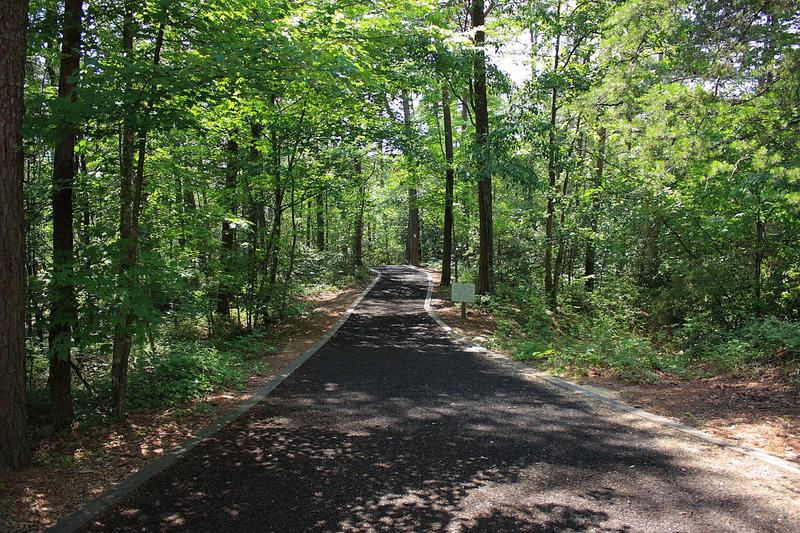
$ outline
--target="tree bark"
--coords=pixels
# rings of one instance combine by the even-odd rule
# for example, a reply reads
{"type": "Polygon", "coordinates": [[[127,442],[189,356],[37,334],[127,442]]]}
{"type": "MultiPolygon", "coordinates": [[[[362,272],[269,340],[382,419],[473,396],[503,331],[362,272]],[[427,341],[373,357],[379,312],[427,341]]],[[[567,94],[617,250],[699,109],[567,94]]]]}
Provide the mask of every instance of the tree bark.
{"type": "Polygon", "coordinates": [[[596,245],[600,207],[600,190],[603,180],[606,140],[607,135],[605,127],[599,126],[597,133],[597,154],[595,166],[594,190],[591,197],[590,218],[590,234],[587,241],[585,256],[584,266],[585,288],[587,292],[593,292],[595,288],[596,274],[596,245]]]}
{"type": "MultiPolygon", "coordinates": [[[[406,260],[407,264],[417,266],[420,264],[420,227],[418,201],[418,192],[416,186],[416,178],[412,171],[410,178],[411,184],[408,189],[408,225],[406,245],[406,260]]],[[[404,129],[406,136],[407,158],[411,158],[410,146],[412,137],[411,112],[409,98],[404,91],[402,98],[404,129]]]]}
{"type": "MultiPolygon", "coordinates": [[[[556,184],[558,173],[556,157],[557,153],[557,143],[556,136],[558,87],[554,84],[551,91],[550,112],[550,129],[548,139],[548,190],[545,227],[545,257],[544,261],[545,279],[545,294],[548,305],[555,309],[557,305],[557,299],[558,281],[555,277],[553,255],[553,248],[556,243],[555,234],[555,208],[556,184]]],[[[553,64],[553,72],[557,74],[559,67],[561,36],[560,29],[556,35],[553,64]]],[[[557,24],[559,24],[561,5],[559,1],[557,8],[557,24]]]]}
{"type": "Polygon", "coordinates": [[[764,307],[762,302],[763,268],[766,246],[766,224],[763,217],[760,203],[762,198],[758,194],[759,206],[756,214],[755,229],[754,258],[754,294],[753,311],[756,317],[763,317],[764,307]]]}
{"type": "MultiPolygon", "coordinates": [[[[122,293],[119,304],[118,319],[113,335],[111,378],[112,382],[112,395],[111,402],[112,412],[117,420],[124,420],[126,413],[126,404],[128,369],[128,362],[132,344],[132,338],[130,328],[132,316],[127,303],[125,303],[131,290],[130,270],[135,262],[136,248],[134,242],[133,220],[134,182],[134,168],[133,164],[135,151],[134,140],[135,132],[130,117],[125,117],[122,127],[120,168],[120,226],[119,230],[121,247],[120,254],[120,262],[118,267],[119,287],[122,293]]],[[[133,53],[133,18],[130,6],[126,1],[124,8],[123,33],[123,53],[127,56],[133,53]]]]}
{"type": "Polygon", "coordinates": [[[29,455],[26,434],[25,394],[25,345],[24,322],[25,297],[23,195],[24,161],[21,129],[24,111],[24,84],[28,1],[0,0],[0,65],[0,192],[0,255],[0,374],[2,381],[0,388],[0,473],[20,469],[28,465],[29,455]]]}
{"type": "Polygon", "coordinates": [[[363,247],[364,225],[364,218],[366,199],[366,185],[365,180],[362,175],[362,164],[359,160],[355,165],[355,174],[358,185],[358,193],[356,211],[356,215],[353,244],[353,262],[356,267],[363,267],[363,247]]]}
{"type": "MultiPolygon", "coordinates": [[[[147,123],[141,125],[137,135],[130,116],[125,116],[122,127],[120,177],[120,231],[121,255],[118,270],[120,290],[125,298],[130,298],[136,286],[136,281],[131,272],[138,261],[139,247],[139,221],[144,198],[144,175],[147,140],[147,123]],[[133,163],[138,151],[138,158],[135,170],[133,163]]],[[[131,327],[135,319],[129,304],[120,301],[118,322],[114,330],[111,376],[112,382],[112,412],[117,420],[124,420],[126,416],[126,405],[129,359],[133,341],[131,327]]],[[[123,27],[123,55],[130,56],[134,51],[134,20],[131,4],[125,1],[123,27]]],[[[159,63],[164,34],[163,22],[156,38],[153,61],[155,65],[159,63]]],[[[153,107],[152,99],[145,108],[145,118],[149,117],[153,107]]]]}
{"type": "Polygon", "coordinates": [[[64,0],[64,21],[58,89],[59,98],[65,107],[56,119],[59,137],[54,153],[52,204],[53,226],[53,282],[51,290],[51,312],[49,334],[49,374],[48,379],[53,427],[57,431],[68,428],[74,417],[71,381],[71,361],[72,327],[77,321],[77,309],[72,278],[74,266],[74,234],[73,189],[77,166],[75,156],[76,134],[76,124],[69,106],[75,99],[76,80],[80,65],[82,0],[64,0]]]}
{"type": "MultiPolygon", "coordinates": [[[[226,321],[230,319],[230,305],[233,297],[231,287],[232,265],[234,253],[234,229],[227,220],[223,220],[221,235],[221,256],[223,268],[223,276],[217,300],[217,313],[226,321]]],[[[236,208],[235,194],[238,169],[238,159],[239,147],[235,138],[230,138],[226,145],[229,161],[226,171],[225,182],[225,201],[230,212],[235,214],[236,208]]]]}
{"type": "Polygon", "coordinates": [[[325,250],[326,245],[325,240],[325,220],[324,216],[325,212],[324,199],[324,195],[320,192],[315,196],[316,208],[316,244],[317,250],[321,252],[325,250]]]}
{"type": "Polygon", "coordinates": [[[489,294],[493,287],[493,233],[492,180],[488,162],[487,146],[489,133],[488,103],[486,73],[486,57],[483,48],[485,41],[485,31],[482,29],[485,23],[485,0],[473,0],[471,11],[472,28],[476,29],[474,38],[477,49],[473,62],[472,101],[475,117],[477,153],[478,202],[479,210],[479,239],[478,282],[476,290],[477,294],[489,294]]]}
{"type": "MultiPolygon", "coordinates": [[[[279,138],[275,129],[271,129],[270,135],[273,163],[273,178],[274,200],[273,210],[274,212],[273,223],[266,251],[266,256],[269,262],[269,286],[274,286],[277,279],[278,265],[281,245],[282,217],[284,208],[283,204],[285,193],[282,176],[281,163],[281,143],[279,138]]],[[[273,96],[273,107],[275,104],[275,99],[273,96]]]]}
{"type": "Polygon", "coordinates": [[[445,198],[443,230],[444,231],[443,244],[441,285],[450,285],[452,281],[451,269],[453,249],[454,220],[453,213],[454,191],[454,173],[453,164],[454,156],[452,122],[450,106],[450,98],[446,86],[443,86],[442,93],[443,124],[444,130],[446,174],[445,179],[445,198]]]}

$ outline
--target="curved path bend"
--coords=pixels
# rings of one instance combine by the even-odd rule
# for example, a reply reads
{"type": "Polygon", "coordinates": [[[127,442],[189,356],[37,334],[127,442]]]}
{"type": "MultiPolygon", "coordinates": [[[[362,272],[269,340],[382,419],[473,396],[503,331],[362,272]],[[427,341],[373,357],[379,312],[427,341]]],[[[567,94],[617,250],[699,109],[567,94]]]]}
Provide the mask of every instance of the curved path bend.
{"type": "Polygon", "coordinates": [[[703,442],[546,383],[454,342],[423,310],[427,284],[426,275],[408,267],[383,267],[379,281],[334,337],[262,401],[88,524],[86,531],[309,532],[513,532],[800,531],[799,477],[743,455],[703,442]]]}

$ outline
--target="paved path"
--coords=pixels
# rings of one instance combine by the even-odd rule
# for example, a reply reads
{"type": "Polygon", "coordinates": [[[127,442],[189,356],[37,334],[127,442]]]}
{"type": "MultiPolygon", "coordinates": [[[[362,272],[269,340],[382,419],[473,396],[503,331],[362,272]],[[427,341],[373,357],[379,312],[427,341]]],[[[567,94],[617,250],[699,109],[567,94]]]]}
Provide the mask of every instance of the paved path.
{"type": "Polygon", "coordinates": [[[753,459],[683,435],[541,381],[453,342],[422,309],[427,283],[424,274],[402,266],[381,268],[382,278],[334,338],[255,407],[142,486],[89,526],[89,531],[312,532],[412,532],[717,531],[800,531],[797,476],[753,459]]]}

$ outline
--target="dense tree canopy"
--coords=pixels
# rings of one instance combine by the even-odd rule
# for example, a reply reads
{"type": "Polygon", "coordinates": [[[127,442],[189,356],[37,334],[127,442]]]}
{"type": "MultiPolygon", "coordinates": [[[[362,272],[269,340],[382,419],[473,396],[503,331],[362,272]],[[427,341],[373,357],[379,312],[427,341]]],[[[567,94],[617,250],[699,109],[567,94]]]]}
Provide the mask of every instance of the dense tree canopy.
{"type": "Polygon", "coordinates": [[[444,265],[445,281],[475,280],[486,304],[506,311],[522,357],[575,363],[603,350],[612,366],[649,357],[650,366],[667,367],[678,353],[697,358],[770,357],[793,369],[800,351],[800,263],[800,16],[791,0],[615,0],[475,1],[379,0],[366,2],[261,0],[60,2],[36,0],[30,4],[25,92],[24,267],[28,277],[26,319],[29,397],[59,429],[74,423],[73,395],[121,420],[131,405],[154,398],[148,379],[209,365],[230,352],[197,341],[249,335],[293,312],[297,295],[364,273],[365,265],[404,262],[444,265]],[[522,43],[524,68],[508,69],[512,42],[522,43]],[[49,379],[50,403],[34,393],[49,379]]]}

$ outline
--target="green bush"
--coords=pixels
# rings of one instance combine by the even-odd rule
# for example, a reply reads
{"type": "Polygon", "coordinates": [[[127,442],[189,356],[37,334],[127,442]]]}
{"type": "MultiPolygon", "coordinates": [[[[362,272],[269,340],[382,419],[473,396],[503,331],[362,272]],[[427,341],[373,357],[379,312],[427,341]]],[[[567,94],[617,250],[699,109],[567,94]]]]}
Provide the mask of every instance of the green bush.
{"type": "Polygon", "coordinates": [[[524,338],[515,343],[512,350],[514,357],[560,373],[585,374],[595,369],[611,371],[625,378],[637,381],[650,381],[658,371],[681,373],[686,371],[687,359],[681,354],[675,354],[666,347],[660,348],[652,340],[645,323],[646,318],[634,305],[634,295],[625,286],[613,287],[602,293],[586,293],[583,288],[576,285],[568,288],[562,296],[562,306],[556,311],[548,310],[535,289],[513,290],[507,288],[502,293],[507,309],[515,309],[515,317],[524,338]]]}
{"type": "Polygon", "coordinates": [[[156,355],[148,354],[138,358],[131,372],[129,392],[131,405],[149,407],[159,405],[175,405],[194,399],[200,398],[219,387],[242,385],[247,376],[249,368],[242,356],[234,353],[222,352],[199,343],[195,343],[173,348],[165,353],[156,355]]]}
{"type": "Polygon", "coordinates": [[[779,365],[789,369],[795,367],[800,359],[800,324],[774,317],[750,318],[739,327],[728,331],[713,327],[702,317],[697,317],[687,322],[680,332],[685,348],[694,360],[700,362],[708,361],[717,371],[738,374],[764,365],[779,365]]]}

